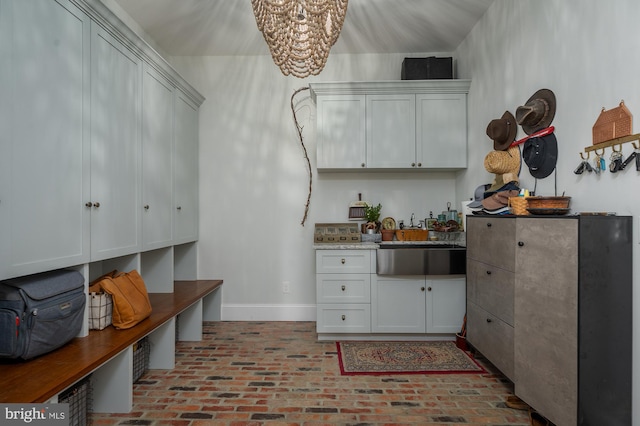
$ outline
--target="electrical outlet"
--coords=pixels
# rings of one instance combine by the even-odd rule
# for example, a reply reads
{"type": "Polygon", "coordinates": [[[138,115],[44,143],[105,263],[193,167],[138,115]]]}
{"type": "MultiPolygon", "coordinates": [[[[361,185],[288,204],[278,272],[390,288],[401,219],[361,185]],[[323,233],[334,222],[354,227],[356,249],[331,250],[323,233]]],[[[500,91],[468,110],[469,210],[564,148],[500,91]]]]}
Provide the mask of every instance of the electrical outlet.
{"type": "Polygon", "coordinates": [[[283,293],[287,294],[290,293],[290,282],[288,281],[283,281],[282,285],[282,289],[283,293]]]}

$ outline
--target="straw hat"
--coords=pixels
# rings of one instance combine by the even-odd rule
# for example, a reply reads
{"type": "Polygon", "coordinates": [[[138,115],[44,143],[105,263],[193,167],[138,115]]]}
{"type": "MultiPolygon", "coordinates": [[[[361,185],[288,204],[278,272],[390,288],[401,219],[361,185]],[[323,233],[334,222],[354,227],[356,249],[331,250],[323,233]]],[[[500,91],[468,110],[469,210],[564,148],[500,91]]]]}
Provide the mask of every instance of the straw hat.
{"type": "Polygon", "coordinates": [[[494,142],[494,150],[504,151],[508,149],[510,145],[515,139],[517,128],[516,120],[512,114],[507,110],[500,119],[495,119],[490,121],[486,129],[486,133],[494,142]]]}
{"type": "Polygon", "coordinates": [[[489,173],[502,174],[511,173],[515,175],[519,175],[521,164],[521,160],[520,151],[518,146],[514,146],[505,151],[495,150],[488,153],[484,160],[484,167],[489,173]]]}

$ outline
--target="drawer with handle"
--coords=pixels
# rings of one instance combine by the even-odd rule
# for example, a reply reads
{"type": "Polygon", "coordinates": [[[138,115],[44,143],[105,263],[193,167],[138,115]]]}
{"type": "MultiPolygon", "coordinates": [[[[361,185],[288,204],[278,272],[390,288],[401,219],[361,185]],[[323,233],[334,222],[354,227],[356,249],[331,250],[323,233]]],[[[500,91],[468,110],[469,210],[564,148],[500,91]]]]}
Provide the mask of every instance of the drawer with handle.
{"type": "Polygon", "coordinates": [[[316,250],[316,273],[358,273],[367,274],[371,272],[371,250],[316,250]]]}

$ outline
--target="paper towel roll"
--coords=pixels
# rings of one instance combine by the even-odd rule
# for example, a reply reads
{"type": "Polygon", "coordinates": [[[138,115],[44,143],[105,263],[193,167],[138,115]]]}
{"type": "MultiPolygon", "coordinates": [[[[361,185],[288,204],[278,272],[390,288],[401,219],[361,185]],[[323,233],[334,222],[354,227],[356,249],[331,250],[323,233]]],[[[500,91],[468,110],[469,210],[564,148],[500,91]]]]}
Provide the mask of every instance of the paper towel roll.
{"type": "Polygon", "coordinates": [[[472,214],[473,209],[469,208],[468,206],[472,201],[473,200],[469,200],[467,201],[463,201],[461,202],[462,222],[463,229],[466,233],[467,228],[466,227],[466,216],[470,214],[472,214]]]}

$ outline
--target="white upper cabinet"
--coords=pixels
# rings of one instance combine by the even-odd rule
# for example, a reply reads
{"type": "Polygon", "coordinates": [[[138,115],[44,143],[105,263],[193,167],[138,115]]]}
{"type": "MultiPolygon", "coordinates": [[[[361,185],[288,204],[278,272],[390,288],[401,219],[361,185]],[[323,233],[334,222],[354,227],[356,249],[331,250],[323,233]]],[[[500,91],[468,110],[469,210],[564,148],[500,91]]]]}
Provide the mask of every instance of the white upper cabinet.
{"type": "Polygon", "coordinates": [[[410,168],[417,167],[416,158],[416,134],[415,95],[409,94],[380,94],[366,96],[367,156],[367,168],[410,168]]]}
{"type": "Polygon", "coordinates": [[[310,85],[317,109],[317,166],[319,171],[326,170],[364,169],[375,170],[459,170],[467,167],[467,96],[470,80],[405,80],[399,81],[314,83],[310,85]]]}
{"type": "Polygon", "coordinates": [[[350,169],[366,167],[366,136],[365,95],[328,95],[317,98],[317,133],[318,155],[317,160],[318,168],[350,169]]]}
{"type": "Polygon", "coordinates": [[[0,89],[0,218],[0,279],[81,263],[89,259],[89,212],[83,205],[89,194],[88,166],[90,71],[90,52],[88,43],[90,27],[90,19],[68,1],[14,1],[0,0],[0,89]]]}
{"type": "Polygon", "coordinates": [[[173,239],[176,244],[190,242],[198,240],[199,196],[198,188],[199,170],[199,115],[198,108],[181,90],[176,90],[175,99],[174,170],[174,180],[173,184],[174,196],[173,214],[174,234],[173,239]]]}
{"type": "Polygon", "coordinates": [[[143,169],[142,192],[142,226],[143,250],[155,249],[172,245],[173,181],[173,145],[174,119],[174,88],[169,81],[150,66],[145,63],[143,75],[142,132],[142,153],[143,169]]]}
{"type": "Polygon", "coordinates": [[[91,212],[91,260],[95,261],[138,252],[141,247],[141,104],[142,61],[131,50],[94,22],[92,26],[91,51],[92,81],[91,86],[91,197],[89,201],[91,212]]]}
{"type": "Polygon", "coordinates": [[[416,143],[417,161],[424,168],[436,169],[440,168],[449,169],[462,169],[467,167],[467,107],[466,94],[460,93],[443,93],[439,94],[416,94],[416,143]]]}

